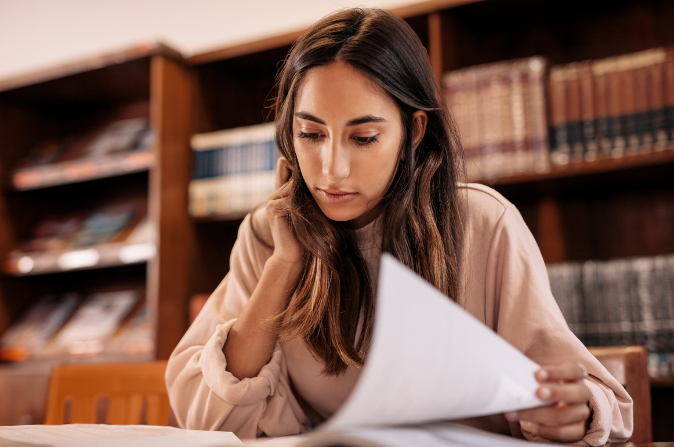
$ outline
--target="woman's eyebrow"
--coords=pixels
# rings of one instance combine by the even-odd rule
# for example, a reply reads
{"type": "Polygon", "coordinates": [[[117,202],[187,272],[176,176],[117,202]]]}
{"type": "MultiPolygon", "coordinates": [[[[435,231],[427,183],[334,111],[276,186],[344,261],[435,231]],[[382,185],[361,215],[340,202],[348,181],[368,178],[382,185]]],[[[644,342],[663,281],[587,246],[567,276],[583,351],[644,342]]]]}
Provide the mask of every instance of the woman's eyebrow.
{"type": "Polygon", "coordinates": [[[325,122],[319,118],[316,117],[308,113],[304,112],[297,112],[296,114],[295,112],[295,117],[315,122],[320,124],[325,125],[325,122]]]}
{"type": "Polygon", "coordinates": [[[387,120],[382,117],[376,117],[371,115],[367,115],[367,116],[360,117],[349,121],[346,126],[353,126],[366,123],[375,122],[387,122],[385,121],[387,120]]]}
{"type": "MultiPolygon", "coordinates": [[[[366,123],[375,122],[386,122],[386,119],[382,117],[377,117],[370,115],[365,116],[353,119],[347,122],[347,126],[353,126],[366,123]]],[[[298,112],[294,114],[298,118],[307,120],[315,122],[320,124],[325,125],[324,121],[308,113],[304,112],[298,112]]]]}

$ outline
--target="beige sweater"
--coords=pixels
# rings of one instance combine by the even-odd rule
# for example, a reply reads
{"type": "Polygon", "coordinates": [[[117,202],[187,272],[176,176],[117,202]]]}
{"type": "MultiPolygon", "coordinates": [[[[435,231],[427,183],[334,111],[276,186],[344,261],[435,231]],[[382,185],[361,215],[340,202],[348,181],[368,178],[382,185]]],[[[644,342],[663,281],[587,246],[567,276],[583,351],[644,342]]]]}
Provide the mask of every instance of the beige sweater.
{"type": "MultiPolygon", "coordinates": [[[[270,362],[262,368],[257,377],[239,380],[226,370],[226,359],[222,350],[229,330],[255,288],[264,266],[273,251],[259,242],[250,231],[249,216],[244,219],[231,255],[230,271],[212,295],[171,356],[166,375],[171,405],[181,428],[231,431],[241,438],[290,435],[308,431],[334,413],[346,399],[361,371],[353,367],[340,377],[329,377],[321,374],[323,366],[300,340],[277,344],[270,362]]],[[[605,370],[570,331],[551,293],[545,265],[535,241],[516,208],[494,190],[481,185],[470,184],[461,187],[467,201],[463,296],[458,304],[538,364],[557,364],[563,362],[582,362],[591,374],[585,382],[591,393],[592,423],[586,436],[578,445],[602,445],[608,441],[625,441],[632,432],[632,400],[621,385],[605,370]]],[[[373,279],[377,277],[380,250],[378,242],[382,229],[378,227],[380,220],[376,220],[356,233],[359,247],[370,269],[373,279]]],[[[541,441],[541,438],[521,430],[518,423],[510,423],[501,414],[462,421],[467,424],[491,431],[541,441]]],[[[265,239],[271,241],[271,235],[264,211],[260,209],[253,217],[255,226],[265,239]]]]}

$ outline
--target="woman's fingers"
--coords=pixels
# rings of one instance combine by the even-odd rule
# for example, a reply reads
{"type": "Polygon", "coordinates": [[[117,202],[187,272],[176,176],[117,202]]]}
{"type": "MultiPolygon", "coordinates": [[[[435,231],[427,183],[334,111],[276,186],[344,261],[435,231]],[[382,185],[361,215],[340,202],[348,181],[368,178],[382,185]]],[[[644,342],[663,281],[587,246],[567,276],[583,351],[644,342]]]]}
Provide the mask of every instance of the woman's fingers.
{"type": "Polygon", "coordinates": [[[546,383],[540,386],[536,391],[536,396],[543,401],[548,401],[572,403],[584,403],[588,401],[590,397],[590,393],[586,386],[582,382],[567,383],[546,383]]]}
{"type": "Polygon", "coordinates": [[[286,184],[290,178],[292,173],[292,169],[289,161],[285,157],[280,157],[277,162],[276,176],[275,181],[275,189],[278,190],[282,186],[286,184]]]}
{"type": "Polygon", "coordinates": [[[560,442],[574,442],[583,438],[586,432],[585,422],[580,422],[573,424],[554,426],[547,425],[534,422],[522,421],[521,424],[522,429],[541,436],[547,439],[560,442]]]}
{"type": "Polygon", "coordinates": [[[506,413],[506,419],[513,421],[517,420],[540,423],[548,425],[563,425],[586,421],[590,415],[589,407],[584,403],[579,404],[567,405],[554,404],[549,406],[532,409],[522,410],[515,412],[506,413]]]}
{"type": "Polygon", "coordinates": [[[567,363],[556,366],[547,366],[540,369],[535,373],[535,377],[539,383],[555,381],[566,381],[573,382],[578,381],[586,377],[587,373],[585,368],[583,365],[575,363],[567,363]]]}

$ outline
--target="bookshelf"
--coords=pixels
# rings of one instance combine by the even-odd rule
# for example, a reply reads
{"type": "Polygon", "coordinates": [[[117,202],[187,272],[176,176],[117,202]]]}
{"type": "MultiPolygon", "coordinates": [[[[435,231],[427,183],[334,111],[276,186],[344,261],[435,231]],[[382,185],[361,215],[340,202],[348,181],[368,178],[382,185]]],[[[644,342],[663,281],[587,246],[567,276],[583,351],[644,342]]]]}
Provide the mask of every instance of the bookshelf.
{"type": "MultiPolygon", "coordinates": [[[[658,0],[609,2],[605,0],[583,1],[534,0],[474,1],[430,0],[394,10],[410,24],[426,47],[436,76],[440,79],[446,72],[476,65],[540,55],[546,58],[550,66],[625,54],[674,44],[674,3],[658,0]]],[[[623,155],[619,158],[601,158],[558,166],[553,165],[541,172],[527,172],[476,181],[492,186],[517,206],[535,236],[546,263],[674,254],[671,224],[674,212],[674,148],[671,144],[663,151],[623,155]]],[[[299,31],[191,57],[199,97],[195,111],[194,133],[258,124],[273,119],[267,106],[272,105],[274,77],[291,44],[303,31],[299,31]]],[[[193,249],[190,294],[210,293],[228,270],[228,258],[242,215],[200,217],[193,220],[196,237],[193,249]]],[[[653,379],[654,415],[660,410],[671,417],[671,409],[660,404],[673,385],[670,379],[653,379]]],[[[671,439],[674,434],[661,424],[655,430],[655,440],[671,439]]]]}
{"type": "Polygon", "coordinates": [[[187,327],[187,273],[172,260],[187,257],[191,224],[187,212],[187,188],[189,181],[189,139],[191,132],[192,77],[188,65],[177,52],[161,44],[144,44],[23,76],[0,81],[0,185],[0,257],[4,270],[0,277],[0,333],[4,332],[43,295],[75,291],[85,298],[94,293],[134,289],[141,298],[124,322],[129,322],[142,306],[146,306],[153,347],[141,352],[105,351],[97,355],[60,354],[42,360],[0,364],[0,394],[21,392],[25,406],[0,408],[0,425],[41,421],[44,416],[45,389],[51,367],[57,363],[85,361],[130,361],[168,358],[187,327]],[[83,134],[122,119],[144,118],[152,132],[150,143],[139,150],[26,167],[18,167],[30,150],[43,140],[83,134]],[[123,228],[120,240],[104,240],[87,245],[31,251],[21,251],[36,225],[51,216],[74,215],[88,223],[87,215],[108,207],[132,206],[134,224],[123,228]],[[136,229],[136,240],[130,237],[136,229]]]}

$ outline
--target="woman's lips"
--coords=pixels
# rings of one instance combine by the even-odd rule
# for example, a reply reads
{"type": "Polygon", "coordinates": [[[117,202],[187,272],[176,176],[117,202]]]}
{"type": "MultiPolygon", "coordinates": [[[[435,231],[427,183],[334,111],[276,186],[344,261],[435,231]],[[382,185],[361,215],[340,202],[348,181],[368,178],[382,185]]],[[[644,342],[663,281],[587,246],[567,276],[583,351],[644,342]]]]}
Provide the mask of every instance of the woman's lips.
{"type": "Polygon", "coordinates": [[[346,203],[352,200],[356,197],[358,193],[347,192],[341,191],[330,191],[318,188],[318,190],[324,199],[328,202],[338,204],[346,203]]]}

